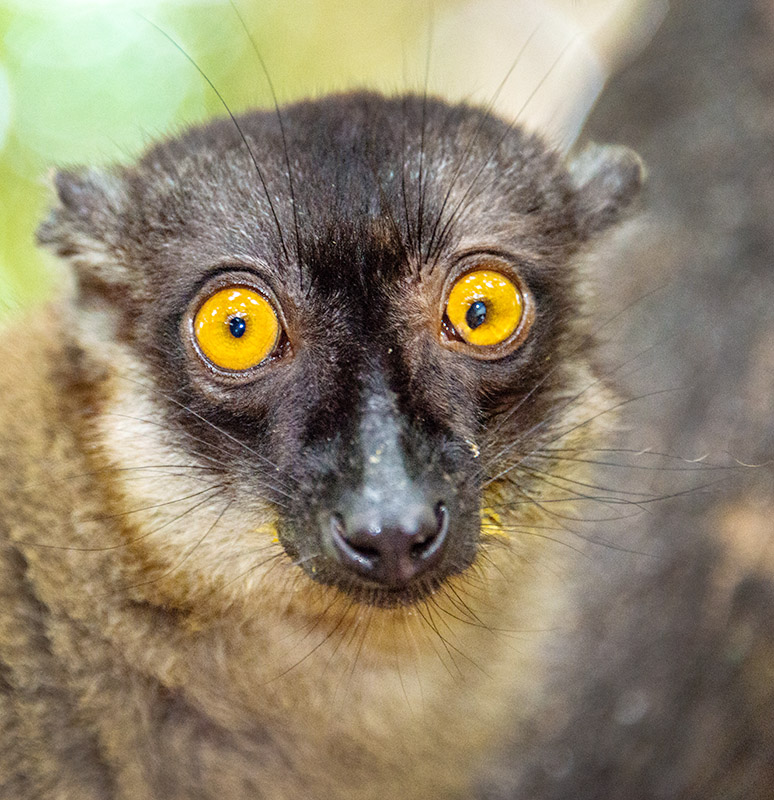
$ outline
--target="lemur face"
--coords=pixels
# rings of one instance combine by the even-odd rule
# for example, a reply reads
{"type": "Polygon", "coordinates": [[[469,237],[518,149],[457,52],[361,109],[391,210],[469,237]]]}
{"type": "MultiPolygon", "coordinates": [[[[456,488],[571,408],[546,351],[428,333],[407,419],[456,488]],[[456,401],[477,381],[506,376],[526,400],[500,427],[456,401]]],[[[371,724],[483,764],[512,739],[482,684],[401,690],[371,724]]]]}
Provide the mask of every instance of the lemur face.
{"type": "Polygon", "coordinates": [[[372,606],[410,605],[469,568],[488,544],[533,514],[545,489],[530,461],[536,451],[585,437],[577,395],[589,409],[598,393],[588,360],[573,258],[588,240],[617,217],[640,185],[640,163],[628,151],[594,149],[581,156],[569,171],[542,142],[480,110],[414,97],[390,100],[366,94],[335,97],[206,125],[154,147],[134,166],[107,174],[67,172],[57,178],[61,204],[41,230],[40,239],[71,259],[78,275],[80,303],[105,339],[105,363],[114,374],[111,402],[125,424],[105,436],[123,436],[141,459],[165,458],[185,476],[124,485],[128,508],[154,507],[143,523],[143,558],[187,576],[185,584],[253,591],[250,583],[270,544],[287,567],[372,606]],[[508,504],[499,499],[504,483],[511,485],[508,504]]]}

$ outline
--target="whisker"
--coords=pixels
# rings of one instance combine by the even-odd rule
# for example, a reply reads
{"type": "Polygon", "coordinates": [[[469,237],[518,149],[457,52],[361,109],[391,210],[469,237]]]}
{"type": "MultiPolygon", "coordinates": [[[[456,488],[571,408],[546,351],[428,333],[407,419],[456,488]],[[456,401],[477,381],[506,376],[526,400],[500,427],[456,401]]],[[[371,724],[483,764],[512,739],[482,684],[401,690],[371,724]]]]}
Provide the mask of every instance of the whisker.
{"type": "MultiPolygon", "coordinates": [[[[216,432],[257,458],[257,459],[278,472],[285,477],[289,477],[297,483],[294,478],[281,472],[280,467],[263,455],[189,407],[159,389],[127,376],[121,375],[120,377],[125,380],[157,394],[178,407],[195,418],[199,420],[216,432]]],[[[277,492],[288,499],[293,499],[293,496],[286,491],[277,490],[277,492]]]]}
{"type": "MultiPolygon", "coordinates": [[[[179,429],[175,432],[178,432],[190,440],[204,445],[210,449],[214,449],[231,459],[232,453],[225,448],[207,441],[183,429],[179,429]]],[[[257,482],[260,487],[281,494],[277,484],[273,483],[262,475],[258,476],[248,463],[245,470],[251,479],[257,482]]],[[[216,464],[219,472],[226,473],[234,469],[234,466],[242,466],[238,461],[235,465],[205,453],[197,452],[197,456],[216,464]]],[[[105,416],[113,416],[127,419],[156,426],[164,430],[169,430],[166,424],[156,421],[114,412],[105,412],[105,416]]],[[[279,486],[286,491],[288,487],[280,481],[279,486]]],[[[275,504],[281,507],[287,506],[279,501],[275,501],[275,504]]],[[[290,497],[289,493],[284,496],[290,497]]]]}
{"type": "MultiPolygon", "coordinates": [[[[628,495],[634,498],[647,498],[651,496],[651,493],[630,490],[618,489],[582,481],[558,474],[550,473],[521,464],[519,470],[524,473],[535,476],[546,484],[568,491],[572,491],[558,483],[553,483],[550,479],[567,483],[573,484],[580,487],[591,489],[601,492],[609,493],[610,497],[617,499],[617,495],[628,495]]],[[[578,493],[578,496],[583,497],[583,493],[578,493]]]]}
{"type": "MultiPolygon", "coordinates": [[[[608,461],[586,458],[552,455],[552,452],[559,452],[561,450],[541,449],[530,454],[531,458],[545,459],[550,461],[588,464],[600,467],[608,467],[660,472],[679,472],[694,473],[708,471],[722,471],[733,470],[734,466],[706,464],[699,462],[693,462],[693,466],[659,466],[608,461]]],[[[657,454],[666,458],[669,454],[657,454]]],[[[565,452],[573,452],[570,448],[565,452]]]]}
{"type": "Polygon", "coordinates": [[[220,484],[215,484],[197,492],[186,495],[182,497],[145,506],[139,507],[109,515],[86,518],[78,521],[83,522],[96,522],[107,521],[124,517],[144,511],[156,509],[179,503],[192,498],[200,496],[214,489],[218,489],[225,488],[220,484]]]}
{"type": "Polygon", "coordinates": [[[580,422],[573,425],[567,429],[558,431],[555,436],[550,439],[548,443],[551,444],[564,438],[574,432],[607,414],[617,411],[624,407],[643,400],[676,392],[686,391],[688,387],[684,386],[676,386],[652,391],[623,399],[611,406],[605,408],[580,422]]]}
{"type": "Polygon", "coordinates": [[[214,93],[224,108],[235,127],[248,153],[260,182],[265,196],[280,240],[280,244],[286,261],[289,259],[281,225],[262,171],[255,155],[238,120],[226,102],[222,94],[208,76],[188,52],[169,34],[162,28],[151,20],[139,13],[142,19],[154,28],[170,42],[189,62],[206,82],[214,93]]]}
{"type": "Polygon", "coordinates": [[[453,657],[451,650],[444,638],[427,617],[421,606],[417,605],[416,609],[417,613],[423,621],[424,625],[431,630],[435,636],[430,636],[426,634],[426,638],[428,639],[440,662],[446,671],[452,681],[456,681],[458,677],[462,677],[463,674],[453,657]],[[449,659],[459,674],[455,675],[451,670],[446,660],[443,655],[437,648],[435,644],[436,639],[440,641],[449,659]]]}
{"type": "MultiPolygon", "coordinates": [[[[530,44],[542,26],[541,22],[535,28],[523,44],[505,75],[484,108],[484,112],[460,157],[447,187],[432,229],[425,257],[425,261],[430,261],[437,232],[453,190],[462,171],[484,127],[487,117],[491,114],[500,95],[510,77],[530,44]]],[[[435,267],[441,248],[437,248],[434,259],[430,268],[430,274],[435,267]]]]}
{"type": "MultiPolygon", "coordinates": [[[[625,499],[611,500],[610,498],[589,496],[571,499],[569,498],[547,499],[540,500],[542,504],[576,502],[574,503],[591,502],[598,502],[604,500],[614,504],[639,507],[662,502],[680,497],[696,494],[715,488],[724,483],[726,479],[719,480],[686,489],[641,500],[636,503],[625,499]]],[[[533,498],[529,497],[523,500],[504,503],[494,503],[489,506],[494,510],[511,508],[535,502],[533,498]]],[[[591,518],[585,517],[573,521],[586,522],[605,522],[614,519],[625,519],[629,517],[605,518],[591,518]]]]}
{"type": "Polygon", "coordinates": [[[55,545],[26,541],[23,542],[24,545],[42,549],[61,550],[79,552],[104,552],[118,549],[132,545],[145,539],[177,521],[192,511],[223,493],[226,490],[218,486],[214,486],[209,489],[191,496],[192,497],[215,489],[219,490],[212,495],[203,499],[179,515],[157,527],[137,537],[118,544],[100,547],[79,547],[55,545]]]}
{"type": "Polygon", "coordinates": [[[266,685],[280,679],[301,665],[317,652],[322,646],[328,642],[331,638],[339,629],[353,607],[355,602],[354,600],[350,600],[349,604],[345,608],[335,625],[330,631],[301,658],[278,674],[266,681],[261,685],[266,685]]]}
{"type": "MultiPolygon", "coordinates": [[[[217,469],[201,465],[159,464],[127,467],[115,467],[109,466],[90,471],[77,473],[63,478],[51,478],[26,485],[30,488],[38,488],[67,483],[84,478],[96,477],[109,473],[122,473],[149,470],[163,470],[162,474],[177,475],[176,470],[197,470],[209,473],[224,473],[225,469],[217,469]]],[[[190,480],[191,476],[185,475],[179,474],[190,480]]],[[[193,480],[205,480],[197,477],[193,480]]],[[[137,480],[145,479],[140,476],[137,480]]]]}
{"type": "MultiPolygon", "coordinates": [[[[586,418],[567,429],[560,430],[547,440],[546,444],[553,444],[607,414],[613,413],[626,406],[644,399],[677,391],[684,391],[686,387],[675,387],[646,393],[619,401],[586,418]]],[[[524,434],[524,438],[540,430],[553,423],[560,412],[565,411],[598,381],[587,386],[563,405],[554,411],[550,416],[546,417],[536,424],[524,434]]],[[[514,464],[507,467],[483,482],[483,488],[503,477],[522,463],[532,453],[528,453],[514,464]]],[[[517,448],[520,443],[516,441],[503,448],[496,456],[497,460],[501,459],[511,451],[517,448]]]]}
{"type": "Polygon", "coordinates": [[[279,126],[284,156],[290,201],[293,218],[296,252],[296,257],[299,269],[299,284],[302,289],[302,284],[301,261],[302,263],[301,244],[297,205],[284,122],[274,85],[264,59],[234,0],[229,0],[232,9],[236,15],[249,41],[269,87],[279,126]]]}
{"type": "MultiPolygon", "coordinates": [[[[447,637],[442,634],[438,626],[433,615],[433,609],[439,610],[434,596],[430,595],[422,604],[426,610],[430,621],[430,626],[443,644],[449,655],[452,662],[462,678],[462,671],[452,655],[452,651],[457,654],[488,678],[493,678],[479,662],[471,657],[458,647],[447,637]]],[[[439,621],[453,634],[453,630],[446,621],[439,616],[439,621]]],[[[422,614],[421,608],[417,606],[418,612],[422,614]]]]}
{"type": "Polygon", "coordinates": [[[424,178],[425,144],[427,117],[427,107],[432,46],[433,22],[432,7],[428,24],[428,44],[426,54],[424,82],[422,97],[420,138],[419,147],[418,192],[416,215],[417,233],[417,254],[421,261],[422,244],[424,228],[425,196],[426,188],[424,178]]]}
{"type": "MultiPolygon", "coordinates": [[[[351,683],[364,646],[366,641],[373,618],[374,612],[373,606],[366,607],[365,620],[362,626],[360,616],[357,617],[353,626],[351,634],[347,641],[348,646],[354,641],[359,629],[362,627],[351,665],[346,675],[346,679],[351,683]]],[[[339,691],[345,680],[345,675],[342,670],[341,677],[336,686],[333,693],[333,699],[336,700],[339,691]]],[[[340,645],[344,640],[344,634],[332,652],[325,669],[327,670],[340,645]]]]}
{"type": "Polygon", "coordinates": [[[565,526],[561,520],[572,522],[587,522],[584,518],[559,513],[551,509],[546,508],[547,504],[560,502],[564,504],[570,502],[574,504],[580,501],[592,501],[596,503],[617,503],[627,505],[638,505],[631,501],[623,499],[612,500],[608,497],[595,497],[588,495],[581,496],[576,493],[569,493],[568,497],[556,498],[539,498],[515,481],[510,481],[511,487],[526,500],[546,514],[555,519],[561,528],[570,533],[576,533],[565,526]]]}
{"type": "Polygon", "coordinates": [[[434,599],[434,604],[439,611],[454,620],[463,624],[485,630],[493,635],[502,632],[481,621],[470,608],[468,604],[464,603],[456,592],[448,591],[443,596],[461,613],[457,614],[442,606],[437,596],[434,599]]]}
{"type": "MultiPolygon", "coordinates": [[[[122,413],[108,411],[103,415],[133,421],[155,426],[165,431],[169,431],[169,427],[164,423],[157,420],[153,420],[122,413]]],[[[185,430],[178,431],[189,440],[205,445],[210,449],[214,449],[225,455],[230,455],[229,451],[217,445],[215,445],[185,430]]],[[[219,468],[223,469],[227,468],[227,463],[212,455],[198,453],[199,457],[216,464],[219,468]]]]}
{"type": "Polygon", "coordinates": [[[170,569],[158,576],[152,579],[121,587],[122,592],[123,591],[157,583],[177,571],[193,554],[219,523],[224,515],[234,502],[232,498],[219,513],[214,522],[209,526],[205,532],[188,550],[178,562],[173,565],[170,569]]]}
{"type": "MultiPolygon", "coordinates": [[[[453,224],[455,223],[480,177],[490,164],[501,144],[516,126],[521,115],[571,47],[576,43],[578,37],[574,36],[562,50],[530,94],[515,117],[498,138],[491,149],[490,154],[481,164],[441,229],[438,239],[437,251],[440,252],[441,248],[446,241],[453,224]]],[[[484,185],[474,197],[478,197],[489,189],[496,178],[484,185]]]]}
{"type": "MultiPolygon", "coordinates": [[[[528,527],[517,527],[510,530],[508,526],[498,525],[496,531],[508,530],[512,533],[516,533],[533,538],[539,539],[563,546],[568,548],[584,558],[589,558],[588,554],[583,550],[562,539],[547,534],[539,533],[528,527]]],[[[482,526],[482,532],[485,532],[487,526],[482,526]]],[[[565,533],[575,533],[564,529],[565,533]]],[[[562,529],[557,529],[558,532],[562,529]]]]}
{"type": "MultiPolygon", "coordinates": [[[[223,589],[239,581],[267,564],[280,559],[284,558],[284,551],[280,551],[272,554],[266,558],[252,565],[247,569],[230,580],[223,584],[223,589]]],[[[237,554],[240,559],[244,557],[245,553],[237,554]]],[[[264,551],[269,546],[262,548],[264,551]]]]}
{"type": "Polygon", "coordinates": [[[451,582],[447,582],[445,587],[446,595],[455,607],[462,613],[468,616],[468,622],[479,626],[494,633],[500,631],[492,626],[484,622],[480,618],[460,594],[455,585],[451,582]]]}
{"type": "Polygon", "coordinates": [[[392,208],[392,204],[388,200],[383,185],[378,173],[377,160],[371,150],[370,143],[367,144],[368,165],[374,179],[375,185],[379,194],[380,208],[386,213],[388,222],[393,233],[394,241],[398,244],[404,261],[409,263],[409,252],[403,240],[403,236],[401,232],[392,208]]]}
{"type": "MultiPolygon", "coordinates": [[[[288,631],[284,636],[280,637],[279,641],[282,642],[295,637],[299,634],[303,632],[302,638],[294,643],[295,648],[300,645],[316,630],[317,630],[327,617],[332,608],[340,602],[342,602],[344,597],[339,591],[334,591],[330,593],[332,598],[322,610],[310,623],[306,623],[299,627],[288,631]]],[[[293,590],[300,580],[309,580],[308,576],[304,575],[300,570],[293,571],[293,590]]],[[[329,587],[316,586],[320,589],[328,589],[329,587]]]]}
{"type": "MultiPolygon", "coordinates": [[[[552,422],[557,413],[562,411],[594,387],[602,384],[604,380],[609,379],[625,367],[636,362],[651,350],[650,345],[597,376],[579,392],[567,399],[565,406],[559,406],[551,418],[552,422]]],[[[504,426],[537,392],[556,372],[561,367],[557,364],[548,371],[541,379],[534,383],[529,392],[497,420],[495,424],[487,434],[487,439],[494,439],[502,430],[504,426]]],[[[626,306],[595,329],[592,333],[591,337],[597,337],[600,331],[658,290],[652,290],[626,306]]],[[[587,341],[581,341],[570,351],[569,356],[576,355],[582,348],[587,346],[587,341]]],[[[522,439],[535,431],[536,427],[522,435],[522,439]]],[[[496,458],[505,454],[503,450],[496,458]]]]}
{"type": "MultiPolygon", "coordinates": [[[[493,536],[497,537],[497,531],[504,531],[517,536],[526,536],[544,539],[563,546],[567,546],[579,553],[585,559],[591,558],[586,550],[578,550],[563,539],[535,532],[539,530],[554,530],[558,533],[564,533],[592,545],[604,547],[629,554],[653,558],[655,554],[644,551],[635,550],[596,536],[591,536],[583,534],[579,531],[566,528],[537,528],[527,525],[519,525],[506,523],[497,525],[493,536]]],[[[596,521],[613,522],[618,518],[613,517],[608,519],[598,520],[586,518],[579,520],[584,523],[596,521]]],[[[495,538],[486,540],[487,544],[503,545],[502,539],[495,538]]]]}

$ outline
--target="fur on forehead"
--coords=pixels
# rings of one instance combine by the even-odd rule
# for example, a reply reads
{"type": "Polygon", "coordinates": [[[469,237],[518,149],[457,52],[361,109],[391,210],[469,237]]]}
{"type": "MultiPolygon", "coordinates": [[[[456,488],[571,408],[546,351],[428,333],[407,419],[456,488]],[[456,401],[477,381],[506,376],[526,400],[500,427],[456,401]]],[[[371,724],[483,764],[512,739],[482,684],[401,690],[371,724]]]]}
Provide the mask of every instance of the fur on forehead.
{"type": "Polygon", "coordinates": [[[132,290],[145,276],[134,273],[133,263],[147,264],[147,251],[167,251],[193,241],[196,250],[184,253],[193,263],[214,264],[226,255],[245,255],[273,260],[283,255],[302,260],[302,243],[313,253],[328,234],[341,231],[345,219],[355,241],[359,229],[390,230],[396,245],[422,253],[422,242],[437,243],[457,232],[508,244],[530,230],[536,252],[576,247],[619,219],[639,190],[644,170],[638,157],[626,148],[590,146],[566,168],[542,141],[480,109],[414,96],[389,99],[367,93],[354,93],[298,103],[276,112],[251,112],[233,120],[219,119],[152,147],[133,168],[63,170],[55,180],[59,203],[38,232],[39,240],[72,262],[82,288],[132,290]]]}

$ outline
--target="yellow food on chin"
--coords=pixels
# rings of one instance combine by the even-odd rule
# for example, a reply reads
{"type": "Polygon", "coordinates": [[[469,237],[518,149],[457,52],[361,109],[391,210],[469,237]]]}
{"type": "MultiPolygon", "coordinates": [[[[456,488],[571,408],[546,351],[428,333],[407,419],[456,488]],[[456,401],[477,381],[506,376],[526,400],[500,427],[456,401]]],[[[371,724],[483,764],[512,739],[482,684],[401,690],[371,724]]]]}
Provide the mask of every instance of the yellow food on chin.
{"type": "Polygon", "coordinates": [[[503,274],[492,270],[478,270],[465,275],[454,284],[448,298],[446,312],[448,319],[462,338],[468,343],[479,346],[496,345],[506,340],[517,329],[523,313],[523,298],[515,284],[503,274]],[[470,323],[471,309],[475,312],[479,309],[478,324],[473,328],[470,323]],[[473,308],[476,303],[482,303],[484,307],[478,306],[473,308]]]}
{"type": "Polygon", "coordinates": [[[259,292],[246,287],[236,286],[220,290],[206,300],[199,309],[194,320],[194,335],[200,351],[215,367],[231,371],[243,371],[258,365],[270,355],[276,346],[280,331],[279,321],[272,305],[259,292]]]}

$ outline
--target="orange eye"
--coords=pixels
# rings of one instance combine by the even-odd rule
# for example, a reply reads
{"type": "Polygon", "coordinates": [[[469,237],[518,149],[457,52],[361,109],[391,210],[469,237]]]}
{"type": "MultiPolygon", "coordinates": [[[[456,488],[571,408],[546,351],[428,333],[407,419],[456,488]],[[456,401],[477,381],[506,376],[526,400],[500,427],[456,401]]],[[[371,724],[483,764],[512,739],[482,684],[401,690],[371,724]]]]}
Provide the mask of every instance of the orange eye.
{"type": "Polygon", "coordinates": [[[258,365],[268,357],[275,348],[280,332],[280,325],[275,310],[268,300],[255,290],[242,286],[235,286],[218,291],[206,300],[196,313],[193,324],[194,335],[201,353],[216,367],[231,371],[243,371],[258,365]]]}
{"type": "Polygon", "coordinates": [[[514,283],[500,272],[484,269],[470,272],[459,279],[453,286],[449,294],[446,307],[447,318],[464,341],[472,345],[483,346],[496,345],[508,339],[518,327],[524,313],[524,300],[521,293],[514,283]]]}

